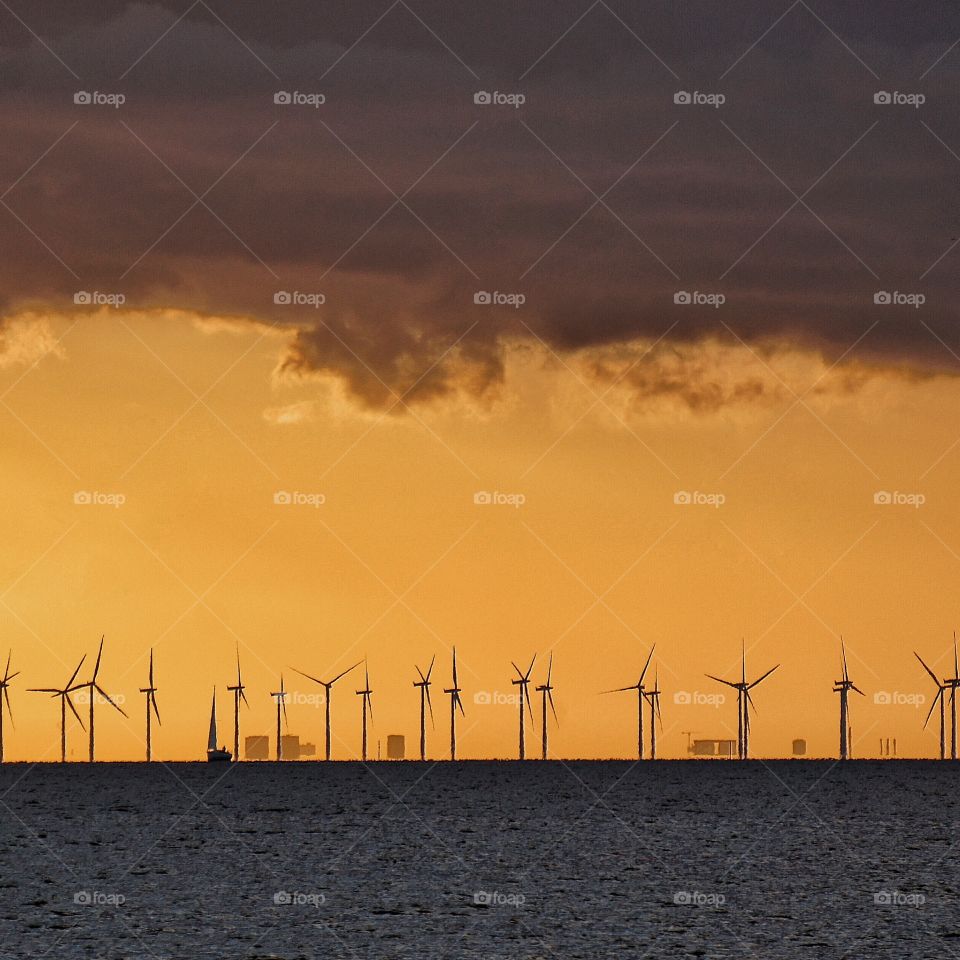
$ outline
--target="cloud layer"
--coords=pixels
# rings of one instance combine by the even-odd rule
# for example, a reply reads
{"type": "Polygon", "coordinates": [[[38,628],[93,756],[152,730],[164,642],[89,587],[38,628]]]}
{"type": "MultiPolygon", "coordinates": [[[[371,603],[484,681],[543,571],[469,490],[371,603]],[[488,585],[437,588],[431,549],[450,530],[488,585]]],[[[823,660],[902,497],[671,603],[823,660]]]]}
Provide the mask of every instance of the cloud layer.
{"type": "MultiPolygon", "coordinates": [[[[556,352],[619,350],[661,338],[665,349],[710,341],[798,344],[834,361],[954,372],[958,346],[954,238],[960,235],[960,113],[956,108],[960,53],[945,53],[960,31],[960,11],[915,3],[878,3],[824,9],[766,3],[622,5],[494,3],[464,11],[436,2],[383,6],[286,4],[283,15],[210,2],[182,15],[182,5],[111,3],[91,13],[60,3],[29,13],[31,33],[11,20],[0,72],[0,112],[7,135],[0,147],[5,228],[0,235],[4,311],[70,309],[77,291],[123,294],[131,308],[195,311],[290,328],[286,373],[337,376],[362,404],[387,409],[459,392],[482,396],[502,382],[505,344],[540,341],[556,352]],[[323,106],[274,104],[280,91],[324,94],[323,106]],[[125,96],[122,106],[73,103],[78,90],[125,96]],[[922,106],[874,103],[877,91],[924,95],[922,106]],[[524,96],[523,106],[474,103],[479,90],[524,96]],[[677,91],[724,96],[723,106],[674,103],[677,91]],[[877,292],[923,295],[923,305],[875,303],[877,292]]],[[[650,358],[629,375],[639,394],[677,391],[707,409],[730,398],[695,383],[697,369],[681,363],[669,377],[650,358]]]]}

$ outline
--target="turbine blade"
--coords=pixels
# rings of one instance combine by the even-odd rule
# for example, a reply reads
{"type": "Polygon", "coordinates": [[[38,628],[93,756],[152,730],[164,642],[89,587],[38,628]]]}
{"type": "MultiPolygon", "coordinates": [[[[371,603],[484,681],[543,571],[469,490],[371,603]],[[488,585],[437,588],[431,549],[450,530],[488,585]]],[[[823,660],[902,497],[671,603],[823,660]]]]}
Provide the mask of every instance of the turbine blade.
{"type": "Polygon", "coordinates": [[[28,688],[27,692],[41,692],[53,694],[58,695],[63,691],[55,688],[28,688]]]}
{"type": "Polygon", "coordinates": [[[456,650],[454,646],[452,653],[453,653],[453,666],[452,670],[453,682],[453,686],[454,688],[458,687],[457,671],[456,658],[456,650]]]}
{"type": "MultiPolygon", "coordinates": [[[[13,714],[8,689],[5,685],[3,688],[3,692],[11,725],[15,729],[13,714]]],[[[2,704],[0,704],[0,710],[2,710],[2,704]]]]}
{"type": "Polygon", "coordinates": [[[151,693],[151,701],[153,708],[158,724],[162,725],[159,711],[155,695],[151,693]]]}
{"type": "Polygon", "coordinates": [[[465,716],[465,713],[460,695],[457,693],[453,695],[455,696],[456,704],[459,708],[461,712],[461,714],[465,716]]]}
{"type": "Polygon", "coordinates": [[[548,665],[548,669],[547,680],[546,684],[549,688],[551,680],[552,670],[553,653],[551,652],[548,665]]]}
{"type": "Polygon", "coordinates": [[[529,678],[536,660],[536,654],[534,654],[524,678],[525,679],[529,680],[529,678]]]}
{"type": "Polygon", "coordinates": [[[732,688],[737,689],[739,685],[737,683],[725,680],[710,674],[704,674],[709,678],[726,685],[732,688]]]}
{"type": "Polygon", "coordinates": [[[936,675],[915,651],[914,654],[916,658],[933,680],[935,684],[939,687],[941,686],[940,682],[936,675]]]}
{"type": "Polygon", "coordinates": [[[511,661],[511,664],[520,678],[523,679],[523,673],[514,661],[511,661]]]}
{"type": "MultiPolygon", "coordinates": [[[[755,713],[757,709],[753,701],[748,688],[744,692],[746,696],[747,701],[750,707],[753,707],[755,713]]],[[[749,711],[750,710],[746,711],[746,715],[749,719],[749,711]]]]}
{"type": "Polygon", "coordinates": [[[534,726],[534,721],[531,701],[528,690],[527,684],[523,684],[522,689],[522,695],[525,699],[532,728],[534,726]]]}
{"type": "Polygon", "coordinates": [[[81,728],[86,729],[84,725],[83,721],[74,706],[68,694],[64,693],[63,695],[65,699],[67,704],[81,726],[81,728]]]}
{"type": "Polygon", "coordinates": [[[638,685],[635,684],[627,687],[611,689],[611,690],[600,691],[601,694],[607,694],[615,692],[621,692],[630,691],[638,689],[638,685]]]}
{"type": "Polygon", "coordinates": [[[415,663],[415,668],[420,678],[422,684],[426,684],[427,680],[420,668],[415,663]]]}
{"type": "Polygon", "coordinates": [[[426,698],[431,720],[431,724],[435,727],[434,718],[432,707],[432,704],[430,696],[429,686],[427,684],[424,688],[426,694],[426,698]]]}
{"type": "Polygon", "coordinates": [[[556,724],[559,725],[558,717],[555,708],[551,690],[547,690],[546,693],[547,693],[548,701],[554,717],[556,724]]]}
{"type": "Polygon", "coordinates": [[[851,689],[852,689],[856,692],[862,696],[867,696],[863,693],[864,692],[851,683],[851,689]]]}
{"type": "Polygon", "coordinates": [[[845,648],[841,635],[841,648],[842,656],[843,676],[845,681],[849,680],[848,672],[847,663],[845,655],[845,648]]]}
{"type": "Polygon", "coordinates": [[[92,678],[92,682],[95,683],[97,678],[102,656],[102,652],[104,641],[104,636],[102,636],[94,669],[92,678]]]}
{"type": "Polygon", "coordinates": [[[425,679],[424,677],[425,682],[429,682],[432,671],[436,657],[435,653],[431,659],[429,667],[425,679]]]}
{"type": "Polygon", "coordinates": [[[81,659],[78,665],[70,679],[66,685],[65,689],[69,689],[72,685],[78,674],[85,660],[85,653],[81,659]]]}
{"type": "Polygon", "coordinates": [[[154,662],[153,651],[152,648],[150,652],[149,675],[149,681],[148,686],[152,688],[154,685],[154,662]]]}
{"type": "Polygon", "coordinates": [[[245,695],[244,689],[241,687],[239,690],[239,694],[241,699],[245,705],[249,707],[249,703],[245,695]]]}
{"type": "Polygon", "coordinates": [[[355,663],[355,664],[332,679],[329,683],[331,685],[333,684],[346,675],[361,664],[366,661],[362,660],[355,663]]]}
{"type": "Polygon", "coordinates": [[[315,677],[297,669],[298,668],[289,668],[304,677],[322,686],[326,686],[326,684],[321,680],[315,677]]]}
{"type": "Polygon", "coordinates": [[[654,644],[651,648],[644,666],[639,678],[638,684],[642,684],[645,675],[648,668],[654,652],[656,644],[654,644]]]}
{"type": "Polygon", "coordinates": [[[938,702],[943,697],[943,688],[939,687],[937,695],[932,702],[931,707],[926,717],[922,728],[925,729],[933,712],[936,707],[938,702]]]}
{"type": "Polygon", "coordinates": [[[5,668],[4,673],[3,682],[5,683],[9,681],[10,677],[10,669],[12,654],[12,648],[8,653],[8,657],[5,668]]]}
{"type": "Polygon", "coordinates": [[[124,710],[98,685],[94,685],[96,691],[100,693],[113,707],[126,717],[129,717],[124,710]]]}
{"type": "Polygon", "coordinates": [[[771,674],[778,668],[780,664],[777,664],[759,678],[750,684],[748,689],[756,686],[765,679],[771,674]]]}

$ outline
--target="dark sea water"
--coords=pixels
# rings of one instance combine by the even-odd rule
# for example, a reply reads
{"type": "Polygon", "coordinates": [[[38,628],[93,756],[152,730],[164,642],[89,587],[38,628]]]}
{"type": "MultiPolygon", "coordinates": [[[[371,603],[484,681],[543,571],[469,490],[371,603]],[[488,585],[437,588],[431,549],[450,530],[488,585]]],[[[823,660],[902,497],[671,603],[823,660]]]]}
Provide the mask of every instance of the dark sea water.
{"type": "Polygon", "coordinates": [[[957,764],[924,762],[667,762],[624,762],[239,764],[228,768],[198,764],[9,765],[0,770],[0,957],[7,958],[422,958],[789,957],[960,957],[957,764]]]}

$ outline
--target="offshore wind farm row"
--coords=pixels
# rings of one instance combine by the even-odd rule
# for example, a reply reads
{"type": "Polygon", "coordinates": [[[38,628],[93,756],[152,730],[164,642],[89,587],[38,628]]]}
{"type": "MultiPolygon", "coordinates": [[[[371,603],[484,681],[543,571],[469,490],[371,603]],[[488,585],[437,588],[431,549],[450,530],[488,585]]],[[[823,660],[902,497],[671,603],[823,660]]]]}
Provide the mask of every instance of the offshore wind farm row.
{"type": "MultiPolygon", "coordinates": [[[[103,703],[129,719],[120,697],[106,693],[99,680],[104,644],[102,637],[88,680],[78,680],[86,659],[84,654],[64,686],[26,688],[26,692],[46,694],[60,706],[60,762],[67,762],[68,710],[88,735],[88,762],[96,761],[95,710],[98,694],[103,703]],[[82,698],[87,710],[86,723],[74,703],[82,698]]],[[[533,656],[525,672],[513,660],[511,684],[518,688],[518,760],[528,759],[527,724],[535,731],[530,684],[540,696],[540,760],[550,759],[549,736],[551,715],[554,726],[559,724],[553,696],[553,653],[549,654],[543,683],[532,679],[538,655],[533,656]]],[[[601,695],[635,692],[637,696],[637,759],[657,760],[657,727],[663,728],[660,704],[659,670],[655,668],[651,686],[647,681],[657,644],[652,645],[635,684],[598,691],[601,695]]],[[[916,651],[913,655],[938,689],[923,724],[925,730],[935,710],[939,707],[939,759],[947,759],[947,703],[949,699],[949,759],[958,759],[957,690],[960,685],[960,660],[955,633],[953,640],[953,676],[940,679],[916,651]]],[[[368,761],[368,723],[373,720],[373,692],[367,660],[361,660],[327,680],[292,667],[292,672],[324,689],[324,761],[332,760],[332,695],[336,683],[363,666],[363,686],[354,692],[361,700],[361,761],[368,761]]],[[[781,667],[777,663],[755,679],[748,680],[745,645],[741,647],[740,679],[727,679],[707,673],[703,676],[737,691],[737,759],[749,759],[752,718],[757,709],[751,692],[781,667]]],[[[235,680],[225,687],[233,702],[233,751],[219,744],[215,685],[213,689],[206,757],[209,762],[240,761],[241,707],[250,707],[237,650],[235,680]]],[[[866,696],[850,677],[845,647],[840,639],[840,679],[833,682],[833,692],[839,694],[839,760],[852,759],[851,692],[866,696]]],[[[411,684],[419,693],[419,760],[427,761],[427,716],[436,729],[430,690],[436,659],[434,654],[425,670],[414,664],[417,678],[411,684]]],[[[147,685],[138,689],[144,700],[146,762],[153,761],[154,724],[162,726],[155,679],[154,652],[150,650],[147,685]]],[[[451,651],[451,685],[441,690],[449,699],[449,760],[457,760],[457,717],[465,715],[455,647],[451,651]]],[[[0,685],[0,763],[4,762],[5,735],[4,716],[13,724],[10,688],[21,671],[11,672],[13,651],[9,651],[0,685]]],[[[282,672],[278,689],[269,693],[276,706],[275,760],[285,760],[283,729],[288,728],[286,700],[290,695],[282,672]]]]}

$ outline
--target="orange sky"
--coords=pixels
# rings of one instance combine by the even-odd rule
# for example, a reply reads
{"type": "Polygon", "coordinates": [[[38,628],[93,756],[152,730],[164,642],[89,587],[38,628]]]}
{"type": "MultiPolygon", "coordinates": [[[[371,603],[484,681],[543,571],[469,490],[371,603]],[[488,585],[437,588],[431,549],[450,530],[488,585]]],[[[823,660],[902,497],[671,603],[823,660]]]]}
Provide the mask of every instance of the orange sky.
{"type": "MultiPolygon", "coordinates": [[[[239,643],[251,707],[243,716],[244,734],[273,731],[272,691],[282,669],[295,698],[289,705],[290,731],[321,744],[323,712],[314,688],[289,668],[326,676],[367,655],[374,694],[374,738],[406,733],[409,754],[415,751],[418,709],[414,667],[438,655],[430,756],[446,754],[450,645],[458,646],[466,712],[459,743],[463,758],[515,756],[516,707],[475,702],[476,694],[512,695],[510,662],[537,655],[536,682],[552,649],[559,725],[550,739],[559,757],[631,756],[635,748],[635,698],[597,692],[633,682],[653,641],[663,694],[662,757],[684,756],[687,735],[736,737],[736,703],[681,705],[676,693],[723,693],[703,672],[733,677],[743,636],[751,675],[783,664],[755,693],[754,755],[788,756],[793,737],[806,737],[812,756],[836,754],[838,633],[847,640],[852,677],[869,695],[852,703],[855,756],[877,755],[880,737],[897,737],[900,756],[933,756],[936,721],[920,730],[934,687],[911,656],[914,648],[944,676],[958,615],[951,588],[960,567],[960,533],[954,479],[960,460],[955,410],[960,387],[948,377],[917,380],[877,372],[857,387],[813,356],[776,349],[764,360],[729,341],[659,358],[658,369],[729,391],[740,382],[764,383],[766,392],[695,414],[663,393],[646,401],[602,374],[630,361],[595,354],[559,359],[527,348],[509,351],[506,384],[488,401],[454,399],[387,416],[361,410],[329,379],[284,380],[275,374],[285,341],[276,331],[199,322],[186,315],[107,313],[23,317],[0,355],[0,434],[5,468],[0,479],[7,515],[0,558],[0,636],[21,673],[11,691],[16,729],[6,733],[9,760],[55,759],[59,748],[58,706],[25,688],[61,684],[106,633],[101,684],[124,699],[131,721],[100,708],[97,731],[101,759],[139,759],[143,753],[143,686],[150,646],[154,647],[163,725],[154,739],[158,759],[200,759],[205,745],[210,687],[221,691],[222,741],[232,740],[226,689],[239,643]],[[724,494],[723,506],[674,504],[677,490],[724,494]],[[523,494],[523,506],[474,504],[477,490],[523,494]],[[874,504],[879,490],[924,494],[923,506],[874,504]],[[322,506],[273,504],[277,490],[324,495],[322,506]],[[77,491],[123,495],[123,506],[74,504],[77,491]],[[878,691],[899,695],[891,706],[873,702],[878,691]]],[[[360,746],[360,704],[353,676],[341,682],[334,703],[335,757],[356,757],[360,746]]],[[[69,753],[84,757],[85,735],[73,725],[69,753]]]]}

